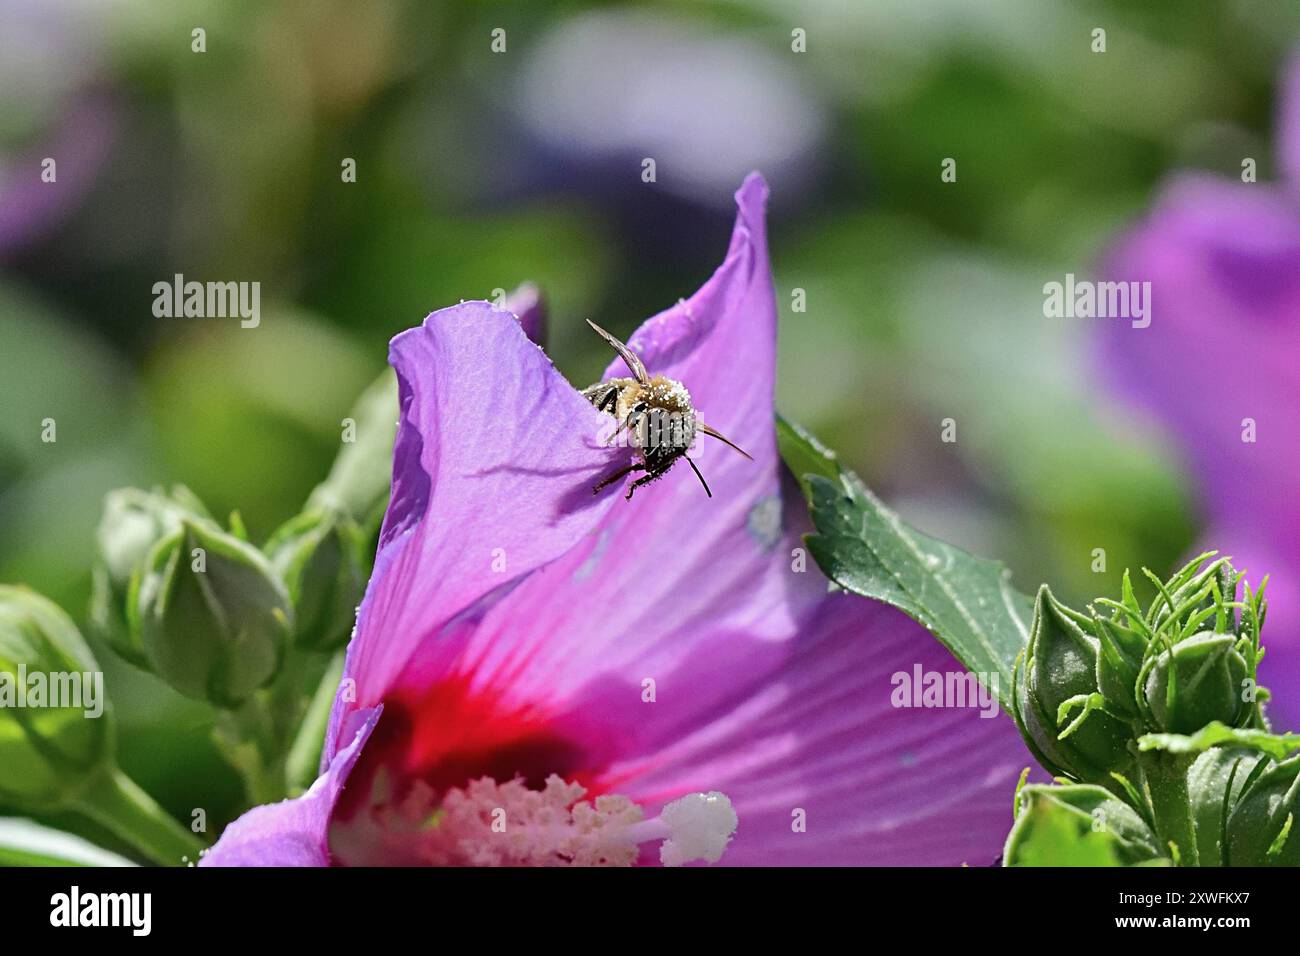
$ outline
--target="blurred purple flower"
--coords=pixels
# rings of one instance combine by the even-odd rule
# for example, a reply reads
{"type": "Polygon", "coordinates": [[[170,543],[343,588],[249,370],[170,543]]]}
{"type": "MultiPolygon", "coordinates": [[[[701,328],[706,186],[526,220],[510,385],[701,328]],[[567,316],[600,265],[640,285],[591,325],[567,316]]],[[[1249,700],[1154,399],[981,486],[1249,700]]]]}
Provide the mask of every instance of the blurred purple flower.
{"type": "Polygon", "coordinates": [[[1293,61],[1280,100],[1277,158],[1283,181],[1274,185],[1238,182],[1200,174],[1182,174],[1167,187],[1150,214],[1107,252],[1102,271],[1113,280],[1151,281],[1151,326],[1140,330],[1119,323],[1103,338],[1104,362],[1121,392],[1167,422],[1196,478],[1207,525],[1201,545],[1233,555],[1237,566],[1248,568],[1253,585],[1268,573],[1270,608],[1265,634],[1268,653],[1261,667],[1261,681],[1275,692],[1270,714],[1279,729],[1300,730],[1300,60],[1293,61]],[[1256,441],[1244,441],[1250,422],[1254,422],[1256,441]]]}
{"type": "MultiPolygon", "coordinates": [[[[718,444],[696,449],[715,496],[707,499],[691,475],[674,473],[627,503],[617,487],[593,498],[591,486],[618,465],[597,438],[608,420],[567,383],[509,313],[475,301],[435,313],[391,343],[402,398],[391,497],[376,564],[345,664],[356,691],[335,702],[319,782],[302,798],[254,809],[230,826],[204,862],[211,865],[420,863],[591,860],[590,846],[575,846],[560,780],[612,798],[596,811],[649,818],[685,793],[721,790],[734,803],[740,826],[722,861],[735,864],[992,864],[1008,824],[1008,798],[1026,755],[1006,719],[982,720],[975,709],[893,709],[891,674],[962,670],[921,627],[887,606],[828,589],[815,567],[796,574],[790,557],[808,528],[805,505],[777,456],[773,407],[776,313],[765,235],[766,185],[756,174],[737,193],[739,213],[726,261],[691,299],[647,321],[629,341],[651,370],[686,382],[702,415],[754,455],[751,463],[718,444]],[[510,844],[486,822],[498,806],[508,806],[510,844]]],[[[649,819],[620,832],[663,838],[663,824],[649,819]]],[[[629,858],[656,859],[628,842],[629,858]]]]}
{"type": "Polygon", "coordinates": [[[588,12],[558,22],[537,40],[511,87],[510,106],[522,128],[552,160],[589,194],[593,183],[621,184],[620,193],[643,203],[646,190],[641,178],[644,157],[656,161],[658,189],[723,213],[727,188],[754,166],[764,168],[787,202],[814,185],[823,171],[819,155],[829,127],[828,110],[812,92],[794,63],[760,43],[712,29],[706,20],[683,23],[673,18],[640,10],[608,9],[588,12]]]}
{"type": "Polygon", "coordinates": [[[38,240],[61,223],[75,208],[92,188],[117,136],[115,110],[107,95],[86,94],[72,104],[65,113],[56,118],[39,143],[18,155],[0,156],[0,255],[38,240]],[[47,157],[56,160],[56,182],[42,181],[42,160],[47,157]]]}
{"type": "Polygon", "coordinates": [[[105,55],[102,40],[113,4],[82,0],[0,0],[0,107],[6,118],[6,132],[19,140],[0,144],[0,256],[36,241],[59,225],[92,188],[117,136],[117,108],[111,96],[95,88],[105,55]],[[52,183],[42,181],[42,160],[48,157],[56,160],[57,180],[52,183]]]}

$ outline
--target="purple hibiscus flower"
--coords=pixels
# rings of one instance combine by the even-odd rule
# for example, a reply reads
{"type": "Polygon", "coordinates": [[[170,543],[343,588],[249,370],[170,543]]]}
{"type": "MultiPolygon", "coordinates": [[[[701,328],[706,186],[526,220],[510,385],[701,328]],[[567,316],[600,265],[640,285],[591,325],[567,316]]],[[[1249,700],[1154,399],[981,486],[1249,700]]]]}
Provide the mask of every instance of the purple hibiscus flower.
{"type": "MultiPolygon", "coordinates": [[[[561,376],[512,314],[475,301],[437,312],[392,341],[391,360],[399,375],[401,419],[394,455],[393,488],[376,564],[347,655],[344,692],[334,706],[318,782],[301,798],[254,809],[230,826],[204,862],[210,865],[305,865],[679,862],[698,857],[733,864],[948,864],[993,862],[1009,822],[1008,800],[1026,754],[1004,715],[989,721],[972,709],[894,709],[891,674],[961,669],[916,623],[884,605],[828,589],[824,577],[791,557],[808,527],[805,506],[777,454],[774,424],[776,310],[765,237],[766,185],[754,174],[737,193],[739,213],[727,259],[696,295],[646,322],[628,342],[651,371],[686,383],[702,416],[753,455],[752,462],[714,441],[693,453],[714,492],[710,499],[684,467],[625,501],[620,487],[591,492],[621,461],[600,439],[610,421],[561,376]]],[[[606,376],[627,375],[617,359],[606,376]]]]}
{"type": "Polygon", "coordinates": [[[1180,175],[1168,186],[1150,214],[1107,252],[1103,271],[1113,279],[1151,282],[1151,325],[1145,329],[1117,327],[1104,336],[1104,360],[1120,390],[1168,423],[1196,478],[1207,525],[1204,544],[1234,556],[1236,565],[1251,570],[1253,582],[1269,572],[1268,653],[1260,668],[1261,680],[1275,692],[1269,713],[1279,729],[1300,729],[1300,426],[1300,60],[1294,60],[1281,99],[1277,152],[1282,181],[1273,185],[1232,181],[1201,174],[1180,175]]]}

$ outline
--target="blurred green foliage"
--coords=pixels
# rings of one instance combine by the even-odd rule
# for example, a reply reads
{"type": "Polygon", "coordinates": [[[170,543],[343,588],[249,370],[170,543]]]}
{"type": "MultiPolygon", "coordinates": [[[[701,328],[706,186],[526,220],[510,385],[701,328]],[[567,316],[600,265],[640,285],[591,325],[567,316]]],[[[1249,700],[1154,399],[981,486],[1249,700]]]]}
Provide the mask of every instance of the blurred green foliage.
{"type": "MultiPolygon", "coordinates": [[[[514,111],[522,71],[550,37],[630,8],[607,4],[308,0],[87,4],[29,0],[57,40],[58,68],[33,56],[0,96],[0,205],[61,133],[70,105],[91,94],[114,132],[71,204],[39,217],[0,256],[0,581],[31,585],[84,621],[95,527],[108,489],[185,482],[220,516],[238,508],[257,542],[298,510],[338,453],[341,419],[385,362],[387,339],[436,308],[536,280],[550,300],[552,357],[580,385],[598,376],[608,352],[580,320],[597,315],[617,335],[694,289],[722,259],[729,227],[729,191],[707,203],[672,195],[670,167],[649,187],[634,156],[587,166],[538,142],[514,111]],[[190,278],[259,279],[263,319],[256,331],[225,320],[152,318],[150,287],[180,271],[190,278]],[[494,57],[488,35],[507,26],[511,52],[494,57]],[[357,183],[340,181],[341,158],[357,159],[357,183]],[[206,29],[206,54],[190,51],[193,27],[206,29]],[[57,420],[58,442],[40,440],[44,418],[57,420]]],[[[1126,564],[1167,569],[1192,540],[1196,523],[1185,476],[1160,435],[1115,404],[1097,378],[1087,323],[1043,319],[1041,286],[1068,271],[1085,274],[1104,242],[1148,205],[1167,172],[1190,165],[1233,172],[1242,154],[1256,155],[1267,177],[1274,77],[1300,22],[1297,8],[1265,0],[1208,0],[1138,4],[1121,0],[881,0],[816,4],[763,0],[632,5],[677,30],[741,43],[786,65],[803,100],[829,118],[801,172],[773,174],[772,252],[782,316],[779,403],[786,415],[811,427],[915,526],[1010,564],[1022,590],[1047,580],[1070,602],[1113,591],[1126,564]],[[1106,27],[1108,52],[1090,53],[1090,30],[1106,27]],[[958,181],[940,182],[940,160],[958,158],[958,181]],[[808,53],[789,51],[793,27],[807,30],[808,53]],[[947,417],[957,421],[956,443],[938,440],[947,417]],[[1093,573],[1093,548],[1107,550],[1106,573],[1093,573]],[[791,310],[793,288],[806,290],[807,311],[791,310]]],[[[206,806],[214,828],[239,799],[239,784],[209,743],[212,715],[96,646],[120,720],[122,766],[182,818],[206,806]]]]}

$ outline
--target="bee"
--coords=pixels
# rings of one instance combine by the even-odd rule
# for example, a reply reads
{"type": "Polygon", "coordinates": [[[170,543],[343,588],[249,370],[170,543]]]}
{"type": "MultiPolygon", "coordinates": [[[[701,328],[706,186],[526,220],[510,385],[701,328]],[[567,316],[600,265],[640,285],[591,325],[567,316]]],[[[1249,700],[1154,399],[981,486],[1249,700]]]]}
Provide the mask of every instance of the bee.
{"type": "Polygon", "coordinates": [[[680,459],[686,459],[711,499],[711,491],[698,467],[687,453],[698,432],[718,439],[752,461],[752,456],[701,420],[692,403],[689,392],[682,383],[660,375],[650,376],[640,358],[626,344],[588,319],[588,324],[613,347],[632,373],[632,378],[620,377],[594,384],[582,390],[582,395],[600,411],[612,414],[618,423],[611,441],[627,428],[628,443],[637,451],[633,463],[598,482],[593,488],[593,495],[634,471],[645,472],[629,486],[625,498],[630,501],[635,490],[660,478],[680,459]]]}

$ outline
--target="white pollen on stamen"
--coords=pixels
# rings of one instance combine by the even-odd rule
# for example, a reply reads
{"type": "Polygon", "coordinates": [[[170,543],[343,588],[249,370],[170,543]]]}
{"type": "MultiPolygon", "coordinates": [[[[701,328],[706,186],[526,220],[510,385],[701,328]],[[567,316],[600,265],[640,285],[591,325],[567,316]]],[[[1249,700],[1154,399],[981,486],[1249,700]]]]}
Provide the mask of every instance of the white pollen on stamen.
{"type": "Polygon", "coordinates": [[[667,804],[661,812],[660,817],[672,834],[662,845],[660,851],[661,862],[666,866],[678,866],[697,859],[715,864],[722,856],[738,825],[738,817],[728,797],[721,792],[713,791],[707,794],[693,793],[667,804]]]}
{"type": "Polygon", "coordinates": [[[623,795],[600,795],[590,802],[583,799],[586,789],[552,774],[541,791],[529,789],[520,778],[502,784],[485,777],[446,792],[432,815],[426,811],[415,835],[424,863],[434,865],[505,866],[630,866],[638,860],[639,844],[662,839],[660,858],[665,865],[674,866],[697,859],[716,862],[721,856],[737,826],[737,817],[727,797],[719,792],[691,794],[667,805],[657,819],[645,820],[643,808],[623,795]]]}

